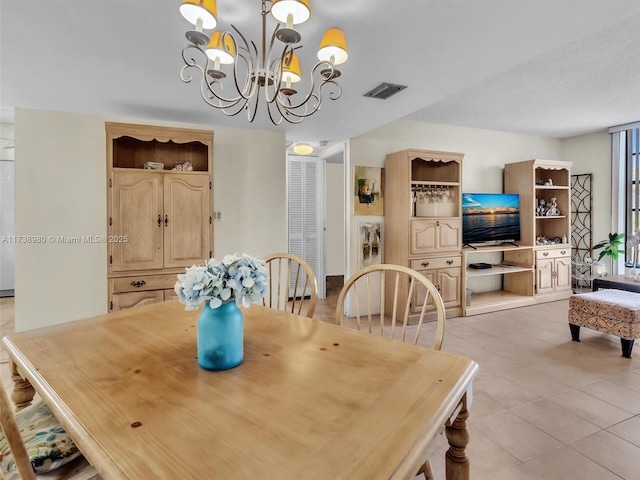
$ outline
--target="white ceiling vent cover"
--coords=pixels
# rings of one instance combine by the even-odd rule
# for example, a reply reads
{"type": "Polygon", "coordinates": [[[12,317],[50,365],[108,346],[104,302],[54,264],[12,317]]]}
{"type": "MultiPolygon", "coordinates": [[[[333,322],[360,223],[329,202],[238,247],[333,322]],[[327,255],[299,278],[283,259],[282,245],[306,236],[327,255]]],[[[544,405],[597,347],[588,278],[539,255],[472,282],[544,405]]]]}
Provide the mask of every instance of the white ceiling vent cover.
{"type": "Polygon", "coordinates": [[[403,85],[392,84],[384,82],[378,86],[363,95],[367,97],[385,100],[390,97],[407,88],[407,86],[403,85]]]}

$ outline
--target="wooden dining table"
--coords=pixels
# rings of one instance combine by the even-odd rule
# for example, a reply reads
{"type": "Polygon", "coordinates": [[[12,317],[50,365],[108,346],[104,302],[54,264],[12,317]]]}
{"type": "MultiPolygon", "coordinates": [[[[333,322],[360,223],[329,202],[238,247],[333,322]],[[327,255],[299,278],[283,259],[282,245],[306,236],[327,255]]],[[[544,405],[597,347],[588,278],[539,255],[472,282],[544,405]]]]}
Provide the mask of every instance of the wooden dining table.
{"type": "Polygon", "coordinates": [[[465,450],[469,437],[465,421],[469,413],[471,384],[478,367],[471,359],[396,341],[256,305],[244,310],[244,360],[238,367],[225,371],[206,371],[197,366],[196,331],[198,312],[186,311],[177,299],[6,336],[3,341],[11,359],[15,382],[12,397],[18,408],[28,405],[36,392],[43,398],[85,456],[105,479],[353,479],[412,478],[428,457],[431,442],[444,428],[450,447],[446,455],[447,479],[469,479],[469,462],[465,450]]]}

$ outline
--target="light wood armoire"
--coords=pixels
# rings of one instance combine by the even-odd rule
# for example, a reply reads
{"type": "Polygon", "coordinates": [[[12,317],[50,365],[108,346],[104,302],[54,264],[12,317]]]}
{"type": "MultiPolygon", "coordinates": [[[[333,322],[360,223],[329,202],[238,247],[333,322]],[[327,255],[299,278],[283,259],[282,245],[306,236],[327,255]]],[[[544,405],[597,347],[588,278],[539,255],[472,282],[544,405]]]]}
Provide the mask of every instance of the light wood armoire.
{"type": "MultiPolygon", "coordinates": [[[[462,283],[461,256],[462,227],[461,220],[461,167],[464,154],[460,153],[420,150],[412,149],[388,154],[385,161],[385,236],[384,240],[385,262],[409,267],[422,273],[435,285],[443,299],[448,317],[458,316],[462,313],[461,300],[462,283]]],[[[422,310],[427,290],[418,288],[411,299],[412,314],[422,310]]],[[[403,285],[398,297],[402,305],[407,303],[409,290],[408,284],[403,285]]],[[[427,305],[428,317],[435,317],[435,307],[427,305]]],[[[391,305],[393,292],[389,292],[386,304],[391,305]]]]}
{"type": "Polygon", "coordinates": [[[166,300],[175,296],[173,288],[178,274],[184,272],[185,267],[204,263],[213,256],[213,197],[212,193],[213,175],[213,131],[114,123],[106,123],[108,196],[107,200],[108,300],[109,310],[113,311],[166,300]],[[176,171],[171,169],[185,160],[191,163],[194,171],[176,171]],[[163,170],[145,169],[147,161],[163,164],[163,170]]]}

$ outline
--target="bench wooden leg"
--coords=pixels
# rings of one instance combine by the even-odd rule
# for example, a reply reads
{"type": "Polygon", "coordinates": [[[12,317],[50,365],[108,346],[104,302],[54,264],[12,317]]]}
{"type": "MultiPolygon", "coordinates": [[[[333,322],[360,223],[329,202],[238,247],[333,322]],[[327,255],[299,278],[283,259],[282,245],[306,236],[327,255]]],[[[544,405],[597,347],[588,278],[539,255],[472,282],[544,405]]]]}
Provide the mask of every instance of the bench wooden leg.
{"type": "Polygon", "coordinates": [[[622,353],[622,357],[631,359],[631,352],[634,344],[634,340],[629,340],[621,338],[622,353]]]}
{"type": "Polygon", "coordinates": [[[580,327],[579,325],[569,324],[570,329],[572,338],[572,341],[578,342],[582,341],[579,338],[580,331],[580,327]]]}

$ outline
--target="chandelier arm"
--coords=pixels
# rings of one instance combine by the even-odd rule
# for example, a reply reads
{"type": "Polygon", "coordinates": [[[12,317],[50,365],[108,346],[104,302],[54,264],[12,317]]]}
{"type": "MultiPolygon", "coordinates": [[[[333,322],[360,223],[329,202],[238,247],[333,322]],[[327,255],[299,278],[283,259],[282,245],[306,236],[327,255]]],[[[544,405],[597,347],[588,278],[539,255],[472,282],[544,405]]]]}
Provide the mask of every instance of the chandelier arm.
{"type": "MultiPolygon", "coordinates": [[[[251,112],[251,102],[249,101],[248,100],[247,115],[249,122],[253,122],[255,118],[258,108],[258,106],[260,102],[260,93],[259,91],[260,87],[258,87],[258,92],[252,97],[256,100],[255,101],[253,108],[253,112],[251,112]]],[[[259,83],[256,80],[255,84],[259,83]]]]}
{"type": "Polygon", "coordinates": [[[236,89],[240,96],[249,101],[254,94],[255,93],[256,83],[251,80],[251,73],[254,69],[253,59],[250,55],[250,52],[247,52],[247,55],[239,55],[234,63],[233,78],[236,89]],[[238,58],[242,60],[245,64],[247,73],[244,84],[241,88],[238,82],[238,79],[240,75],[238,58]]]}
{"type": "Polygon", "coordinates": [[[180,70],[180,76],[181,80],[185,83],[190,83],[193,79],[192,75],[184,73],[192,68],[196,68],[200,70],[203,76],[205,72],[203,68],[193,56],[186,54],[194,49],[204,56],[205,60],[205,68],[207,59],[206,54],[201,48],[194,44],[191,43],[182,49],[182,56],[184,64],[180,70]]]}
{"type": "MultiPolygon", "coordinates": [[[[308,102],[312,95],[318,98],[318,96],[313,94],[316,89],[315,84],[314,75],[318,69],[322,66],[326,65],[333,68],[330,62],[324,61],[320,61],[314,66],[309,75],[310,81],[310,85],[309,90],[305,97],[297,104],[291,104],[289,110],[293,110],[297,109],[301,107],[308,102]]],[[[329,82],[331,80],[323,80],[317,90],[320,91],[323,85],[329,82]]],[[[319,106],[313,109],[316,112],[319,106]]],[[[335,82],[331,81],[336,86],[335,82]]]]}
{"type": "Polygon", "coordinates": [[[270,47],[269,59],[270,63],[266,75],[273,74],[273,95],[269,97],[269,89],[265,87],[265,97],[268,104],[273,103],[279,97],[282,84],[282,78],[283,66],[288,57],[290,63],[293,56],[293,49],[290,44],[286,44],[280,57],[271,61],[271,49],[270,47]]]}
{"type": "Polygon", "coordinates": [[[181,80],[186,83],[190,83],[193,79],[193,75],[185,73],[190,69],[195,68],[199,71],[199,75],[201,79],[200,86],[200,90],[201,96],[206,103],[211,106],[218,109],[227,108],[236,104],[246,98],[242,96],[238,96],[233,98],[227,98],[214,91],[212,86],[207,80],[207,71],[210,61],[204,50],[199,45],[189,44],[183,49],[182,54],[183,60],[185,64],[180,71],[181,80]],[[194,49],[199,52],[204,60],[204,67],[199,63],[194,56],[187,54],[194,49]],[[218,103],[212,101],[213,98],[217,99],[218,103]],[[210,95],[208,98],[207,93],[210,95]],[[227,105],[222,104],[227,103],[227,105]]]}
{"type": "Polygon", "coordinates": [[[292,123],[299,123],[305,118],[310,116],[320,109],[321,106],[322,96],[313,92],[310,96],[310,98],[314,98],[316,101],[311,110],[309,110],[309,104],[304,105],[304,112],[298,112],[297,109],[302,108],[299,106],[295,108],[282,104],[282,102],[277,102],[285,108],[287,114],[300,119],[299,121],[292,121],[287,117],[285,118],[292,123]]]}
{"type": "Polygon", "coordinates": [[[274,117],[271,110],[273,103],[268,103],[267,106],[267,111],[270,121],[275,125],[279,125],[281,124],[284,117],[284,116],[280,110],[280,109],[277,102],[276,103],[276,107],[278,111],[279,117],[277,120],[274,117]]]}
{"type": "MultiPolygon", "coordinates": [[[[251,72],[255,71],[254,66],[257,60],[257,49],[254,42],[250,42],[253,49],[253,54],[250,46],[243,34],[233,25],[231,26],[239,36],[244,44],[245,45],[236,50],[236,55],[234,58],[234,62],[233,77],[236,89],[242,97],[248,100],[255,94],[255,82],[251,82],[251,72]],[[241,58],[247,67],[247,75],[244,86],[241,88],[238,82],[239,72],[237,59],[241,58]],[[246,52],[243,55],[242,51],[246,52]]],[[[231,35],[234,41],[234,44],[237,46],[236,38],[231,35]]]]}
{"type": "Polygon", "coordinates": [[[286,105],[282,104],[279,100],[275,104],[277,108],[282,119],[286,120],[289,123],[293,124],[297,124],[301,123],[304,118],[307,117],[294,116],[294,120],[288,116],[293,114],[289,111],[286,105]],[[284,108],[284,113],[283,111],[284,108]]]}
{"type": "Polygon", "coordinates": [[[240,103],[245,102],[248,100],[240,96],[230,99],[223,97],[213,90],[213,87],[204,80],[201,83],[201,95],[203,99],[209,105],[213,107],[221,110],[232,107],[240,103]]]}

